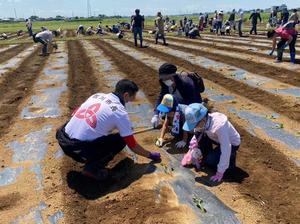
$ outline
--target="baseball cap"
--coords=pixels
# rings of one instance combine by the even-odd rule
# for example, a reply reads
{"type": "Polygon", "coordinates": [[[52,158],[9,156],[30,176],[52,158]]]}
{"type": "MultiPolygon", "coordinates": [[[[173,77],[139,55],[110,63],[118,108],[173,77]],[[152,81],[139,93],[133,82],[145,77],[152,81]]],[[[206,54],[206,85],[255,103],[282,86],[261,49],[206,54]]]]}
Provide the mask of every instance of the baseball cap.
{"type": "Polygon", "coordinates": [[[176,101],[172,94],[165,94],[160,104],[157,108],[157,110],[163,113],[170,113],[168,112],[172,111],[176,104],[176,101]]]}
{"type": "Polygon", "coordinates": [[[160,66],[159,71],[159,78],[161,79],[167,76],[174,76],[176,74],[177,68],[175,65],[168,63],[164,63],[164,64],[160,66]]]}
{"type": "Polygon", "coordinates": [[[208,110],[203,104],[197,103],[192,103],[194,104],[190,104],[185,110],[185,122],[183,128],[183,130],[188,131],[192,131],[198,124],[206,115],[208,111],[208,110]]]}

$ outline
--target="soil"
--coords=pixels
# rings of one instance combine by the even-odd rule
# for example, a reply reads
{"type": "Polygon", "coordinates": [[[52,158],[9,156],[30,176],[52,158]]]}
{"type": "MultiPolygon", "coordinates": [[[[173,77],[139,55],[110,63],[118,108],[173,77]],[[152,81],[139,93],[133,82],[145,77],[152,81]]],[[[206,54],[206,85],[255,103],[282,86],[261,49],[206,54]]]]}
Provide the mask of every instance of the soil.
{"type": "MultiPolygon", "coordinates": [[[[230,45],[234,45],[233,46],[237,44],[237,43],[234,42],[234,40],[230,41],[227,41],[225,42],[221,40],[216,39],[212,40],[208,39],[204,37],[202,39],[207,41],[211,41],[217,43],[223,43],[223,44],[225,43],[230,45]]],[[[268,47],[260,46],[255,46],[255,47],[266,50],[269,50],[271,46],[271,42],[270,45],[269,49],[268,47]]],[[[240,43],[239,41],[238,45],[245,46],[249,47],[249,43],[240,43]]],[[[251,39],[249,40],[248,38],[247,40],[251,41],[251,39]]],[[[228,40],[227,38],[226,40],[228,40]]]]}
{"type": "Polygon", "coordinates": [[[290,84],[296,86],[300,87],[300,71],[298,72],[288,70],[283,68],[279,68],[269,65],[262,63],[255,63],[253,62],[249,63],[249,61],[240,58],[236,58],[228,56],[224,56],[204,51],[198,50],[189,49],[182,47],[176,46],[172,46],[170,43],[169,47],[186,52],[201,56],[205,56],[205,57],[216,61],[221,62],[241,68],[258,75],[265,76],[273,79],[278,80],[284,83],[290,84]]]}
{"type": "MultiPolygon", "coordinates": [[[[111,177],[108,181],[100,183],[81,176],[82,164],[77,163],[65,156],[59,160],[52,159],[58,147],[55,137],[55,129],[48,140],[49,148],[46,158],[43,162],[44,190],[40,192],[32,191],[32,182],[27,180],[33,179],[34,175],[29,173],[19,178],[17,184],[4,188],[0,195],[0,213],[9,214],[4,220],[12,220],[18,214],[23,214],[31,208],[31,202],[37,202],[41,199],[47,203],[47,214],[43,214],[44,219],[60,209],[64,212],[64,223],[125,223],[165,224],[176,223],[187,224],[194,223],[195,219],[190,208],[179,204],[176,195],[168,185],[164,186],[157,192],[157,184],[171,177],[164,173],[152,173],[149,169],[149,159],[139,158],[136,163],[124,153],[120,153],[109,165],[111,177]]],[[[237,164],[239,168],[235,174],[226,175],[224,183],[218,186],[206,186],[223,201],[238,213],[238,217],[246,223],[287,223],[296,224],[300,223],[300,182],[300,169],[278,150],[274,148],[273,143],[261,140],[249,134],[235,117],[229,118],[242,136],[242,144],[239,150],[237,164]]],[[[67,120],[72,111],[91,95],[108,88],[101,77],[107,74],[96,71],[93,61],[84,49],[81,42],[71,40],[67,42],[69,60],[68,73],[68,93],[64,93],[60,100],[63,116],[56,119],[35,119],[28,125],[27,121],[19,120],[20,128],[13,124],[19,113],[25,97],[30,97],[33,85],[44,66],[47,59],[38,55],[40,48],[35,50],[14,72],[10,72],[1,77],[0,90],[0,138],[6,144],[14,139],[18,139],[25,133],[33,131],[37,128],[50,123],[55,126],[67,120]],[[9,130],[9,134],[2,136],[9,130]]],[[[290,105],[276,97],[268,95],[225,78],[220,74],[193,65],[186,61],[149,48],[145,49],[135,48],[143,53],[154,56],[173,63],[186,69],[198,71],[204,77],[231,91],[244,96],[258,103],[263,103],[272,108],[278,107],[277,111],[297,121],[299,114],[299,105],[295,105],[295,109],[290,105]]],[[[130,57],[112,46],[97,39],[91,42],[104,51],[105,56],[112,60],[116,68],[115,72],[121,71],[130,79],[136,82],[143,91],[150,102],[154,104],[159,91],[158,76],[157,71],[130,57]]],[[[153,149],[157,133],[148,132],[137,135],[137,139],[145,148],[153,149]]],[[[1,168],[8,167],[12,157],[7,152],[0,161],[1,168]]],[[[196,179],[197,183],[203,185],[203,172],[199,172],[196,179]]],[[[129,46],[133,47],[132,43],[122,41],[129,46]]],[[[70,31],[68,35],[73,36],[74,32],[70,31]]],[[[216,105],[209,103],[211,108],[216,105]]],[[[240,62],[241,66],[246,66],[240,62]]],[[[177,151],[173,153],[183,153],[177,151]]]]}
{"type": "Polygon", "coordinates": [[[1,97],[0,104],[0,137],[8,132],[8,128],[12,125],[14,120],[19,113],[19,107],[24,97],[28,96],[31,92],[32,87],[40,74],[40,72],[44,66],[46,61],[46,57],[40,57],[39,54],[40,48],[37,48],[30,56],[25,59],[17,69],[12,72],[8,72],[1,77],[0,92],[1,97]]]}
{"type": "Polygon", "coordinates": [[[101,48],[107,56],[111,58],[116,64],[118,66],[119,70],[126,74],[128,79],[132,79],[133,81],[137,83],[137,85],[141,87],[146,95],[152,104],[156,101],[157,95],[157,90],[158,76],[157,71],[144,65],[144,64],[138,61],[124,60],[124,53],[120,52],[122,51],[116,50],[112,51],[110,45],[104,42],[100,41],[93,41],[93,43],[101,48]],[[118,53],[123,56],[123,57],[116,57],[117,53],[118,53]],[[148,90],[144,89],[142,88],[146,87],[147,89],[148,90]],[[145,85],[146,82],[146,86],[145,85]]]}
{"type": "Polygon", "coordinates": [[[29,45],[27,44],[22,44],[18,45],[3,52],[1,52],[0,63],[1,64],[10,59],[14,57],[22,51],[29,47],[29,45]]]}
{"type": "Polygon", "coordinates": [[[66,35],[66,37],[75,37],[75,32],[72,30],[67,30],[66,35]]]}
{"type": "MultiPolygon", "coordinates": [[[[193,64],[183,59],[175,57],[165,53],[159,52],[155,50],[150,48],[140,49],[143,52],[162,59],[167,62],[174,63],[179,66],[182,67],[188,71],[195,71],[199,73],[205,79],[207,79],[221,85],[227,89],[229,89],[233,92],[248,98],[258,103],[264,102],[264,105],[270,107],[275,111],[279,113],[283,114],[292,119],[298,121],[300,120],[300,104],[296,104],[288,102],[280,97],[276,97],[272,94],[256,88],[249,86],[245,84],[231,79],[226,77],[219,73],[193,64]]],[[[131,42],[126,40],[122,40],[123,43],[129,46],[132,46],[131,42]]],[[[180,51],[182,47],[171,47],[180,51]]],[[[184,50],[194,53],[193,50],[184,50]]],[[[240,61],[241,67],[242,65],[240,61]]]]}
{"type": "MultiPolygon", "coordinates": [[[[300,204],[300,197],[298,197],[300,188],[299,177],[299,173],[300,169],[293,164],[286,156],[272,147],[272,145],[248,134],[243,127],[238,126],[238,121],[234,120],[233,122],[241,134],[243,143],[239,152],[238,160],[239,172],[227,179],[228,182],[239,183],[238,185],[235,185],[242,196],[248,201],[263,211],[264,217],[261,223],[298,223],[300,220],[300,212],[296,209],[300,204]]],[[[119,69],[127,74],[127,70],[134,69],[138,75],[140,70],[143,71],[151,71],[151,69],[132,58],[113,48],[106,43],[97,44],[112,60],[116,61],[119,69]]],[[[145,73],[148,75],[143,77],[143,82],[139,81],[139,75],[130,76],[134,81],[139,82],[139,86],[147,96],[151,96],[151,101],[153,104],[154,100],[152,91],[155,90],[157,94],[159,90],[158,84],[153,88],[154,81],[153,77],[157,76],[156,72],[152,69],[152,73],[145,73]]],[[[167,57],[149,48],[145,49],[135,48],[145,53],[161,58],[167,61],[171,61],[179,66],[183,64],[171,57],[167,57]]],[[[219,84],[223,85],[222,80],[219,80],[219,84]]],[[[132,46],[131,42],[128,46],[132,46]]],[[[218,188],[222,189],[222,185],[218,188]]]]}
{"type": "Polygon", "coordinates": [[[69,108],[71,112],[79,106],[90,96],[98,91],[98,85],[95,81],[96,78],[93,75],[94,73],[91,61],[85,52],[80,42],[76,40],[74,41],[68,41],[67,44],[69,52],[69,66],[68,87],[70,92],[69,103],[69,108]]]}
{"type": "MultiPolygon", "coordinates": [[[[217,46],[213,43],[215,42],[209,43],[202,43],[200,38],[198,42],[192,41],[188,39],[183,39],[181,40],[170,37],[167,38],[173,41],[180,43],[184,43],[193,44],[199,46],[199,45],[204,46],[211,47],[215,49],[227,51],[232,52],[242,53],[245,54],[257,56],[268,59],[271,57],[261,52],[259,52],[247,51],[243,49],[234,48],[229,46],[233,44],[231,43],[227,44],[229,45],[228,47],[224,46],[217,46]]],[[[269,50],[270,48],[257,47],[260,49],[262,49],[269,50]]],[[[246,46],[249,47],[249,45],[246,46]]],[[[237,44],[233,45],[234,46],[237,44]]],[[[239,43],[238,45],[240,45],[239,43]]]]}
{"type": "MultiPolygon", "coordinates": [[[[120,153],[109,165],[112,178],[105,182],[100,184],[82,176],[81,173],[82,165],[76,163],[67,158],[63,159],[62,177],[65,178],[62,188],[62,192],[64,192],[64,210],[66,223],[150,223],[179,223],[190,223],[193,217],[189,212],[188,207],[175,205],[173,201],[177,201],[175,193],[170,191],[167,187],[162,190],[162,203],[157,203],[157,197],[154,188],[149,189],[145,189],[144,185],[148,187],[150,182],[155,185],[156,181],[149,177],[142,178],[147,171],[148,163],[139,162],[135,163],[124,154],[120,153]],[[148,184],[145,185],[145,180],[148,184]]],[[[102,89],[101,84],[104,83],[95,82],[97,79],[90,60],[87,56],[79,41],[68,41],[69,57],[69,67],[70,65],[68,85],[70,87],[69,102],[70,112],[84,100],[91,95],[97,90],[102,89]],[[86,79],[86,74],[90,75],[86,79]]]]}

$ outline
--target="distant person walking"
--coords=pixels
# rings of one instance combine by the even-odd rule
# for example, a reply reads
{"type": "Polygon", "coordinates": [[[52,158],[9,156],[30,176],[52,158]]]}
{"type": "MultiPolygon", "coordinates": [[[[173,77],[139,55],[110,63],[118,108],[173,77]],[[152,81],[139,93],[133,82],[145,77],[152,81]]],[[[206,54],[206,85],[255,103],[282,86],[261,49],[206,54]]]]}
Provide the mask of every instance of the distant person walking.
{"type": "Polygon", "coordinates": [[[29,36],[31,37],[33,34],[32,27],[32,23],[31,19],[26,19],[26,25],[28,32],[29,36]]]}
{"type": "Polygon", "coordinates": [[[284,7],[282,10],[281,15],[281,24],[282,26],[288,22],[289,18],[289,12],[287,8],[288,7],[284,7]]]}
{"type": "Polygon", "coordinates": [[[232,29],[236,30],[236,26],[235,21],[236,12],[234,8],[232,12],[230,15],[228,20],[230,24],[231,28],[234,28],[232,29]]]}
{"type": "Polygon", "coordinates": [[[155,43],[157,44],[158,43],[158,39],[162,39],[163,40],[163,44],[167,46],[164,32],[164,20],[162,16],[161,12],[158,12],[157,14],[157,18],[155,19],[156,35],[155,37],[156,41],[155,43]]]}
{"type": "Polygon", "coordinates": [[[243,25],[244,17],[244,11],[241,9],[239,9],[238,14],[239,18],[238,19],[238,32],[240,37],[244,36],[243,35],[242,29],[243,25]]]}
{"type": "Polygon", "coordinates": [[[131,22],[132,30],[134,34],[134,43],[137,48],[137,35],[139,35],[140,42],[140,46],[142,49],[143,45],[143,38],[142,34],[144,27],[144,16],[141,16],[140,14],[140,10],[138,9],[135,10],[135,15],[132,16],[131,22]]]}
{"type": "Polygon", "coordinates": [[[204,17],[203,13],[200,13],[199,18],[199,31],[201,31],[201,33],[204,29],[205,19],[205,15],[204,17]]]}
{"type": "Polygon", "coordinates": [[[250,34],[252,34],[254,32],[255,35],[257,35],[257,23],[259,18],[260,22],[262,22],[261,16],[260,13],[260,9],[257,9],[257,10],[253,12],[250,16],[249,20],[251,20],[252,26],[251,31],[250,29],[250,34]]]}
{"type": "Polygon", "coordinates": [[[216,34],[218,35],[220,29],[220,33],[223,25],[224,16],[223,11],[219,11],[218,15],[217,13],[216,22],[216,34]]]}

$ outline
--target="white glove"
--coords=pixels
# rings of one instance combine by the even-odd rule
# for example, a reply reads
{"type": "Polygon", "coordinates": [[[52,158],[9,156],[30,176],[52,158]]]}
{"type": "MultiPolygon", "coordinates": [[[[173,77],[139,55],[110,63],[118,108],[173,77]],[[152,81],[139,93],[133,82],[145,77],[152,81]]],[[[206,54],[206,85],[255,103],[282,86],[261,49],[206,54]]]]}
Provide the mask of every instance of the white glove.
{"type": "Polygon", "coordinates": [[[157,128],[159,124],[159,116],[158,115],[154,115],[151,120],[151,124],[152,124],[154,128],[157,128]]]}
{"type": "Polygon", "coordinates": [[[163,145],[164,140],[162,138],[158,138],[155,144],[156,144],[157,147],[162,147],[163,145]]]}
{"type": "Polygon", "coordinates": [[[186,146],[186,142],[184,141],[180,141],[175,144],[176,148],[181,149],[185,147],[186,146]]]}

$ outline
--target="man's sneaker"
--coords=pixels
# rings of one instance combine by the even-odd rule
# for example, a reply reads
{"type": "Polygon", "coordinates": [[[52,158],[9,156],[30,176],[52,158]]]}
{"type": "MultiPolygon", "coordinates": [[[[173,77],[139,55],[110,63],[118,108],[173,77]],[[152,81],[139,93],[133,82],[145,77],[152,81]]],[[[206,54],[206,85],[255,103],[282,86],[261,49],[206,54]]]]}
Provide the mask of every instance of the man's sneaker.
{"type": "Polygon", "coordinates": [[[83,171],[82,172],[83,175],[87,177],[91,178],[98,181],[102,181],[107,179],[108,177],[108,170],[106,169],[102,169],[104,168],[100,169],[95,167],[88,166],[85,166],[83,171]]]}
{"type": "Polygon", "coordinates": [[[282,63],[282,60],[280,60],[276,59],[275,62],[276,63],[282,63]]]}

